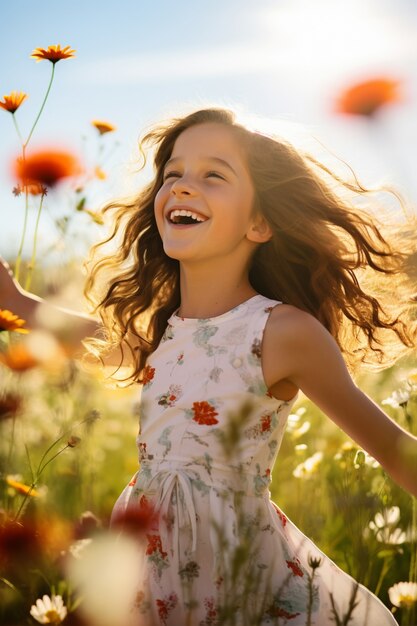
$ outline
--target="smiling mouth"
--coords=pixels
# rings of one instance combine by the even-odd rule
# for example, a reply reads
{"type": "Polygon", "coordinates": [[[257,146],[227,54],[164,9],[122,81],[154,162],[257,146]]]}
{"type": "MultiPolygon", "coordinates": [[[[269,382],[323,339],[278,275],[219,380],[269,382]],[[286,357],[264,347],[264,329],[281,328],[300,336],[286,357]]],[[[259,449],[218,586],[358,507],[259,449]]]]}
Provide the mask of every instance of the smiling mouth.
{"type": "Polygon", "coordinates": [[[169,222],[173,224],[184,225],[194,225],[199,224],[205,222],[208,218],[197,213],[191,210],[183,209],[173,209],[168,213],[167,217],[169,222]]]}

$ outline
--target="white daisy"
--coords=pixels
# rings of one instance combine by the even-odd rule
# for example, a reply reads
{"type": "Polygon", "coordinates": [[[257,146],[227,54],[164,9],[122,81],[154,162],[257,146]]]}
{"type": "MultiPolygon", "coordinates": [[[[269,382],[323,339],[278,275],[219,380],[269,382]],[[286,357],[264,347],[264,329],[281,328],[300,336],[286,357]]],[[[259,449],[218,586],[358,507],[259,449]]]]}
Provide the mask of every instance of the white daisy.
{"type": "Polygon", "coordinates": [[[388,592],[391,603],[395,606],[402,608],[411,608],[413,604],[417,602],[417,583],[413,582],[400,582],[388,589],[388,592]]]}
{"type": "Polygon", "coordinates": [[[37,621],[42,624],[49,624],[58,625],[64,620],[67,614],[67,609],[64,604],[62,597],[59,595],[53,595],[50,597],[44,594],[43,598],[36,601],[36,605],[32,605],[30,612],[31,616],[37,621]]]}

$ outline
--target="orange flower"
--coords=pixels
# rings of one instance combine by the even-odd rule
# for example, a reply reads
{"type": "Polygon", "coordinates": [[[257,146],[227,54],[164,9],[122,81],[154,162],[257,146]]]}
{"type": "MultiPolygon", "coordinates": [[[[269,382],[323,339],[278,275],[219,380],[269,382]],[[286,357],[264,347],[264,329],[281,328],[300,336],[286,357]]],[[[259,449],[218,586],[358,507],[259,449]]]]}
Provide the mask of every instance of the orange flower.
{"type": "Polygon", "coordinates": [[[401,101],[400,86],[399,81],[385,78],[376,78],[367,80],[356,84],[348,88],[341,93],[337,101],[335,110],[339,113],[369,117],[373,117],[382,107],[401,101]]]}
{"type": "Polygon", "coordinates": [[[3,95],[3,101],[0,101],[0,107],[13,114],[20,106],[28,96],[23,92],[19,92],[13,91],[8,95],[3,95]]]}
{"type": "Polygon", "coordinates": [[[68,177],[75,176],[81,173],[81,166],[77,158],[69,152],[50,149],[52,150],[40,150],[27,155],[25,160],[18,158],[15,162],[14,167],[17,178],[22,182],[23,186],[28,185],[38,184],[52,187],[64,178],[68,177]]]}
{"type": "Polygon", "coordinates": [[[48,60],[54,64],[61,60],[73,57],[75,53],[75,50],[71,49],[70,46],[66,46],[63,48],[59,45],[50,45],[47,49],[43,48],[37,48],[31,53],[31,58],[35,58],[37,62],[41,60],[48,60]]]}
{"type": "Polygon", "coordinates": [[[10,347],[6,352],[0,353],[0,363],[4,364],[10,369],[16,372],[23,372],[40,365],[40,363],[27,348],[24,344],[19,343],[10,347]]]}
{"type": "Polygon", "coordinates": [[[21,327],[26,323],[25,320],[21,319],[16,315],[10,311],[6,310],[0,309],[0,332],[5,331],[12,331],[21,333],[25,334],[29,332],[28,330],[21,327]]]}
{"type": "Polygon", "coordinates": [[[115,131],[117,127],[110,123],[104,121],[98,120],[93,120],[91,123],[98,131],[100,135],[106,134],[106,133],[115,131]]]}

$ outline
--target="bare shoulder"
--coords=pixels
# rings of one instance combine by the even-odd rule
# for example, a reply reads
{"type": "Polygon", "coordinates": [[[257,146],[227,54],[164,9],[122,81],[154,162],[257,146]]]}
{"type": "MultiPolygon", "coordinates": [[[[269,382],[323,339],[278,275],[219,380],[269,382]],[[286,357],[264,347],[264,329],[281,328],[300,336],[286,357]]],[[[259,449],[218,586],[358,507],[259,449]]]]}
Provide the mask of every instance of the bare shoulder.
{"type": "Polygon", "coordinates": [[[284,379],[289,380],[299,387],[307,368],[311,371],[315,368],[321,369],[324,362],[327,366],[330,362],[343,368],[344,364],[339,348],[335,340],[327,330],[314,316],[291,305],[282,304],[277,306],[272,310],[265,328],[262,357],[265,380],[270,385],[274,385],[278,381],[284,379]]]}
{"type": "Polygon", "coordinates": [[[265,330],[267,340],[280,343],[283,342],[287,345],[298,345],[307,341],[310,342],[333,341],[333,339],[325,327],[311,314],[291,305],[285,304],[280,304],[273,308],[269,317],[265,330]]]}

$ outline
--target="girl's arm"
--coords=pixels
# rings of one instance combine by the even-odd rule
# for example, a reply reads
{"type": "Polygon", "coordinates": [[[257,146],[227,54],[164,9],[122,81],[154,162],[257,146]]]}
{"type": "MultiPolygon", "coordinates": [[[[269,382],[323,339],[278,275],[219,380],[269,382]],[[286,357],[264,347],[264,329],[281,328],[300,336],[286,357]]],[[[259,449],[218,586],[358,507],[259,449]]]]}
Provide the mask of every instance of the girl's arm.
{"type": "Polygon", "coordinates": [[[266,381],[271,388],[276,381],[289,380],[298,387],[326,414],[355,441],[377,460],[398,484],[417,497],[417,438],[403,429],[381,410],[378,406],[356,387],[349,374],[339,349],[335,341],[325,328],[312,316],[288,305],[282,305],[274,310],[265,332],[263,363],[266,381]]]}
{"type": "Polygon", "coordinates": [[[101,326],[97,321],[86,315],[54,305],[39,297],[23,289],[14,278],[11,270],[6,261],[0,257],[0,309],[7,309],[26,321],[25,327],[29,329],[45,329],[57,335],[57,339],[64,340],[66,344],[76,354],[82,351],[82,340],[89,336],[93,336],[101,326]]]}

